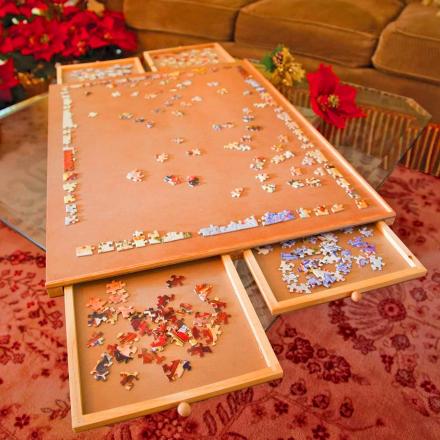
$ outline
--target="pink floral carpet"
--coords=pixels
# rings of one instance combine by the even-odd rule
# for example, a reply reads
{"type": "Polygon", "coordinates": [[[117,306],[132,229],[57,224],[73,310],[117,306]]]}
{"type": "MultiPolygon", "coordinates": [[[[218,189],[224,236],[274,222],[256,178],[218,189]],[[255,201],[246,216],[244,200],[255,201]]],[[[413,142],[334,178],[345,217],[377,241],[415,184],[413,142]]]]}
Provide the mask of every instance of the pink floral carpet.
{"type": "Polygon", "coordinates": [[[380,191],[399,214],[393,229],[430,270],[426,278],[369,293],[360,304],[344,300],[289,314],[278,320],[268,334],[285,372],[284,379],[193,405],[193,415],[188,419],[179,418],[173,410],[77,435],[71,432],[62,298],[48,299],[44,287],[44,255],[31,244],[4,226],[0,228],[0,439],[100,439],[119,440],[142,439],[254,439],[281,440],[374,439],[440,439],[440,270],[438,266],[440,243],[440,184],[435,178],[400,167],[396,171],[380,191]]]}

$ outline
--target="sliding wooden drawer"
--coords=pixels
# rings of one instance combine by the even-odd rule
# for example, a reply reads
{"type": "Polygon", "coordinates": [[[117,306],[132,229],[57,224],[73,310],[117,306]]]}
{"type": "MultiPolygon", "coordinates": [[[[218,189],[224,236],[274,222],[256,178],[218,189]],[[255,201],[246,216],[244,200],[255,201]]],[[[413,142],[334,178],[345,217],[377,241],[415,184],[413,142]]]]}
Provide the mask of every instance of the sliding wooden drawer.
{"type": "Polygon", "coordinates": [[[380,222],[363,227],[350,228],[327,235],[323,234],[303,239],[245,251],[244,258],[272,314],[278,314],[327,302],[352,295],[354,300],[360,299],[363,292],[420,277],[426,275],[426,269],[384,222],[380,222]],[[339,281],[334,281],[335,273],[337,278],[344,278],[339,281]],[[321,285],[323,279],[328,288],[321,285]],[[329,245],[322,248],[323,242],[329,245]],[[334,243],[337,247],[330,244],[334,243]]]}
{"type": "Polygon", "coordinates": [[[65,288],[66,321],[73,430],[79,431],[174,407],[181,402],[191,402],[281,377],[282,370],[251,304],[230,256],[223,256],[124,276],[109,280],[101,280],[72,286],[65,288]],[[177,327],[182,333],[183,323],[190,329],[191,338],[181,346],[184,336],[170,336],[162,352],[158,347],[162,312],[158,313],[159,306],[163,308],[168,323],[172,322],[172,316],[178,316],[177,327]],[[104,309],[107,305],[120,312],[114,324],[109,323],[114,316],[95,328],[97,315],[93,315],[93,307],[104,309]],[[206,335],[202,322],[210,312],[219,321],[210,320],[211,332],[206,335]],[[105,362],[95,369],[104,351],[111,356],[112,366],[106,366],[105,362]],[[204,302],[203,295],[210,289],[202,284],[212,285],[212,290],[204,302]],[[125,377],[121,373],[138,373],[137,378],[125,377]],[[126,295],[118,281],[125,282],[126,295]],[[175,371],[172,363],[181,361],[175,371]],[[121,344],[115,353],[113,344],[121,344]],[[133,359],[124,362],[125,355],[133,359]],[[102,380],[95,380],[99,372],[102,380]],[[113,304],[122,298],[125,302],[113,304]],[[103,332],[92,338],[94,332],[103,332]]]}
{"type": "Polygon", "coordinates": [[[144,72],[142,64],[139,58],[135,57],[128,58],[125,58],[112,60],[91,62],[87,63],[80,63],[63,65],[59,64],[56,66],[57,78],[57,84],[76,83],[86,81],[92,81],[109,78],[110,79],[121,76],[125,76],[144,72]]]}
{"type": "Polygon", "coordinates": [[[169,48],[145,51],[143,55],[145,62],[150,70],[154,72],[170,69],[177,69],[185,67],[196,67],[211,64],[215,64],[229,62],[234,62],[235,60],[218,42],[181,46],[169,48]]]}

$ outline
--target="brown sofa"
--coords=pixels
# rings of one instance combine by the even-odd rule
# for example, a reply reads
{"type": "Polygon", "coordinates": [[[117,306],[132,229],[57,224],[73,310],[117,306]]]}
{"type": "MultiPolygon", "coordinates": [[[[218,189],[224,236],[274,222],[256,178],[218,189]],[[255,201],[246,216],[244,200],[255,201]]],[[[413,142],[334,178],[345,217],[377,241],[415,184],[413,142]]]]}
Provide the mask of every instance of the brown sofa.
{"type": "Polygon", "coordinates": [[[201,42],[220,41],[233,56],[257,58],[280,43],[287,45],[308,70],[316,68],[320,62],[332,64],[336,72],[345,80],[412,97],[431,113],[434,121],[440,122],[440,17],[436,15],[438,9],[434,6],[424,6],[419,1],[403,0],[107,0],[107,7],[125,12],[127,24],[137,31],[141,50],[154,49],[201,42]]]}

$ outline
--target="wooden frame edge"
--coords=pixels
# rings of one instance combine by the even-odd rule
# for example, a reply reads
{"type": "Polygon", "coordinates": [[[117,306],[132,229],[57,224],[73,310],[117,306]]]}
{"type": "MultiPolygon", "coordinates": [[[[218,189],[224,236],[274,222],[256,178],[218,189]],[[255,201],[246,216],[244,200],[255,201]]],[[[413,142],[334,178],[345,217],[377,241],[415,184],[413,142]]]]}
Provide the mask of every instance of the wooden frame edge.
{"type": "Polygon", "coordinates": [[[63,84],[62,75],[63,68],[62,64],[58,63],[56,65],[56,84],[61,85],[59,84],[63,84]]]}
{"type": "Polygon", "coordinates": [[[272,315],[277,314],[276,311],[277,310],[279,301],[276,298],[264,274],[253,253],[252,249],[248,249],[243,252],[243,258],[253,277],[268,308],[272,315]]]}
{"type": "Polygon", "coordinates": [[[73,286],[68,286],[64,289],[66,336],[66,340],[68,360],[69,387],[71,411],[72,427],[73,429],[81,423],[82,415],[82,390],[80,378],[80,372],[78,350],[77,343],[76,320],[73,286]]]}
{"type": "Polygon", "coordinates": [[[191,392],[185,391],[158,398],[146,400],[123,406],[84,415],[82,404],[82,393],[78,350],[76,338],[76,328],[74,286],[65,287],[66,326],[68,358],[69,383],[71,406],[72,428],[75,433],[106,425],[176,407],[180,402],[184,401],[189,403],[203,400],[237,390],[280,378],[283,372],[276,356],[252,306],[230,256],[226,255],[221,257],[224,267],[241,307],[250,326],[257,345],[263,357],[266,366],[252,372],[195,388],[191,392]]]}
{"type": "Polygon", "coordinates": [[[362,293],[421,277],[427,273],[427,269],[423,265],[383,220],[377,223],[379,229],[387,240],[390,246],[394,247],[400,254],[407,263],[409,267],[392,273],[379,275],[375,279],[362,280],[335,287],[328,291],[323,291],[309,295],[278,301],[254,255],[252,249],[245,250],[243,254],[244,259],[271,313],[276,315],[348,297],[354,290],[362,293]]]}
{"type": "Polygon", "coordinates": [[[230,281],[236,292],[242,308],[244,310],[247,320],[252,327],[253,333],[259,344],[263,355],[267,364],[276,371],[279,371],[282,375],[282,370],[278,360],[274,352],[252,304],[247,293],[230,255],[222,255],[222,261],[230,281]]]}
{"type": "Polygon", "coordinates": [[[154,61],[150,55],[149,52],[151,51],[144,51],[143,54],[143,58],[147,66],[150,70],[152,72],[157,72],[158,70],[154,63],[154,61]]]}
{"type": "MultiPolygon", "coordinates": [[[[138,71],[134,73],[145,73],[145,70],[141,61],[139,57],[135,56],[137,57],[130,57],[133,59],[133,63],[135,66],[137,70],[138,71]]],[[[127,59],[129,59],[128,57],[127,59]]]]}
{"type": "Polygon", "coordinates": [[[214,42],[213,45],[223,56],[226,61],[224,62],[232,62],[230,63],[237,61],[219,42],[214,42]]]}
{"type": "Polygon", "coordinates": [[[72,288],[72,285],[67,285],[69,286],[61,287],[47,287],[46,289],[49,297],[52,298],[63,296],[65,293],[65,289],[72,288]]]}

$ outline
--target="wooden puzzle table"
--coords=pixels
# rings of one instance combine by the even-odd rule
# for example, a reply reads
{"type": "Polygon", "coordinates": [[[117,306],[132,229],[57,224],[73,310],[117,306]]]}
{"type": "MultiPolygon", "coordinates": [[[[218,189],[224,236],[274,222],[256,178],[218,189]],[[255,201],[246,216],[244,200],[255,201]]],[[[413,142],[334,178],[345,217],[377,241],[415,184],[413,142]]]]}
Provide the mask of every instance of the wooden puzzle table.
{"type": "Polygon", "coordinates": [[[66,285],[240,250],[260,245],[352,225],[393,219],[395,213],[354,169],[248,61],[195,68],[79,84],[51,86],[49,100],[49,121],[47,237],[47,288],[53,292],[66,285]],[[139,173],[138,181],[132,182],[134,173],[139,173]],[[129,143],[126,137],[127,129],[130,133],[129,143]]]}
{"type": "MultiPolygon", "coordinates": [[[[1,140],[0,157],[0,165],[2,182],[0,188],[5,189],[0,195],[0,219],[42,249],[46,249],[45,238],[47,134],[47,95],[39,95],[0,111],[1,140]],[[11,186],[16,188],[13,194],[8,190],[11,186]]],[[[369,109],[367,118],[349,121],[349,130],[339,134],[329,126],[323,130],[324,136],[346,157],[353,166],[370,184],[373,188],[378,189],[403,156],[411,147],[430,120],[430,115],[416,103],[412,99],[361,86],[355,85],[357,92],[357,100],[360,106],[369,109]],[[374,145],[381,146],[377,151],[372,150],[374,145]],[[375,163],[374,169],[370,163],[375,163]]],[[[296,88],[281,91],[314,126],[322,126],[322,122],[314,117],[309,105],[307,89],[296,88]]]]}
{"type": "Polygon", "coordinates": [[[48,195],[48,286],[52,294],[60,294],[64,285],[73,429],[78,431],[175,406],[187,415],[189,402],[280,377],[282,372],[263,330],[272,320],[267,311],[276,314],[347,296],[359,300],[363,291],[421,276],[426,270],[387,226],[395,214],[348,162],[247,62],[233,63],[217,44],[202,49],[203,57],[215,65],[202,66],[193,60],[195,48],[179,48],[194,67],[175,71],[163,50],[156,63],[166,70],[144,75],[130,75],[138,63],[128,60],[110,65],[63,67],[58,70],[60,85],[50,91],[48,195]],[[254,295],[251,305],[243,285],[244,263],[239,257],[241,251],[267,305],[254,295]]]}
{"type": "MultiPolygon", "coordinates": [[[[242,252],[272,315],[350,295],[358,301],[364,291],[420,276],[426,271],[388,227],[396,214],[357,172],[249,62],[214,62],[194,67],[193,53],[179,49],[191,66],[175,70],[163,52],[155,62],[166,68],[147,74],[115,77],[105,74],[102,79],[91,78],[75,83],[68,82],[51,87],[49,101],[47,284],[51,296],[65,293],[73,429],[81,430],[176,406],[187,415],[189,402],[278,377],[283,374],[254,311],[232,259],[242,252]]],[[[211,59],[214,54],[203,52],[203,57],[211,59]]]]}

